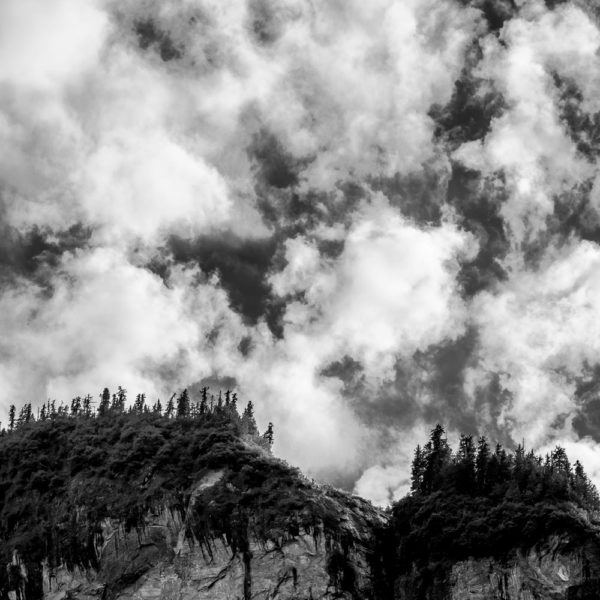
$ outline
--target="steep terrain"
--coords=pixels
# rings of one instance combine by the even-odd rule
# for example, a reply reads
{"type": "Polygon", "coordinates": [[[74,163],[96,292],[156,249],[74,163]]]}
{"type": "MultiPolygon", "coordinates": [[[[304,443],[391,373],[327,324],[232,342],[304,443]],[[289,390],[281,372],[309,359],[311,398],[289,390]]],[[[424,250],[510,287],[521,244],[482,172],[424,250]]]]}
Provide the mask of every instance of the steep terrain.
{"type": "Polygon", "coordinates": [[[311,483],[296,470],[271,456],[260,435],[243,433],[240,418],[224,409],[196,417],[167,418],[153,413],[134,414],[116,411],[101,417],[82,416],[75,418],[59,415],[45,421],[27,423],[0,439],[2,560],[8,569],[0,571],[2,597],[17,600],[40,598],[204,598],[209,599],[294,598],[376,598],[376,534],[385,524],[385,514],[359,498],[311,483]]]}
{"type": "Polygon", "coordinates": [[[568,459],[557,450],[544,466],[533,454],[487,453],[487,487],[478,488],[477,478],[464,489],[464,447],[455,454],[447,447],[441,428],[432,431],[432,439],[413,466],[416,489],[389,511],[381,511],[362,499],[313,482],[269,453],[271,431],[259,436],[251,411],[240,418],[234,405],[219,405],[211,409],[191,408],[183,403],[178,417],[172,409],[169,416],[138,406],[128,412],[119,404],[99,414],[79,410],[51,412],[39,420],[25,418],[11,431],[0,434],[0,561],[0,599],[5,600],[117,600],[268,600],[312,600],[340,598],[350,600],[581,600],[600,598],[600,522],[594,507],[597,500],[582,471],[568,480],[557,465],[568,459]],[[495,458],[507,469],[495,472],[495,458]]]}

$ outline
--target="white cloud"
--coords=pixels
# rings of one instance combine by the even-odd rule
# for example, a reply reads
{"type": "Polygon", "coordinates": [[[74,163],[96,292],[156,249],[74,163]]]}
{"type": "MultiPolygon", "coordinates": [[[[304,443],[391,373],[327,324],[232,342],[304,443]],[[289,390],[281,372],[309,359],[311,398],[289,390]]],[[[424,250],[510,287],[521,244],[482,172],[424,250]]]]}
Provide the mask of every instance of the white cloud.
{"type": "Polygon", "coordinates": [[[597,90],[598,50],[600,43],[600,32],[580,9],[570,6],[561,7],[554,11],[547,11],[541,2],[531,2],[520,16],[505,24],[500,41],[491,35],[482,42],[484,57],[478,71],[481,77],[490,79],[502,94],[507,104],[507,110],[492,122],[492,128],[484,142],[468,142],[456,151],[455,156],[467,165],[492,173],[501,170],[506,174],[509,196],[502,208],[502,214],[511,231],[513,242],[518,244],[544,229],[546,220],[553,212],[555,195],[562,193],[593,174],[593,167],[577,153],[576,148],[559,117],[557,92],[552,77],[554,73],[575,80],[586,92],[586,98],[591,98],[590,88],[597,90]]]}
{"type": "Polygon", "coordinates": [[[548,252],[538,269],[515,272],[497,293],[484,292],[475,299],[472,310],[474,320],[480,335],[480,363],[476,368],[477,373],[494,372],[501,373],[501,384],[514,395],[512,404],[503,407],[500,417],[501,424],[510,430],[515,440],[525,439],[534,446],[544,443],[547,439],[561,434],[556,422],[559,417],[573,416],[576,410],[573,378],[582,374],[586,364],[597,364],[600,360],[600,327],[597,317],[600,307],[600,252],[595,244],[580,241],[560,250],[548,252]]]}
{"type": "Polygon", "coordinates": [[[0,83],[17,86],[27,93],[30,89],[60,92],[63,86],[77,81],[87,70],[95,65],[109,29],[107,15],[102,9],[100,2],[93,0],[4,0],[0,6],[0,83]]]}
{"type": "Polygon", "coordinates": [[[133,392],[145,391],[150,398],[159,394],[163,397],[183,382],[195,381],[222,368],[223,352],[233,352],[245,331],[240,319],[230,310],[224,293],[211,282],[203,282],[198,273],[190,270],[174,270],[166,286],[159,277],[129,263],[124,255],[114,250],[99,249],[65,257],[53,279],[51,295],[31,284],[24,283],[0,298],[0,328],[3,332],[0,354],[3,358],[3,396],[13,401],[23,399],[42,401],[49,396],[66,401],[73,395],[102,389],[106,385],[121,384],[133,392]],[[220,352],[207,352],[209,334],[216,329],[220,352]]]}
{"type": "Polygon", "coordinates": [[[458,293],[456,279],[460,260],[473,255],[475,243],[471,236],[448,223],[438,228],[423,230],[401,217],[381,197],[357,212],[346,238],[343,252],[337,260],[318,260],[315,248],[299,239],[287,241],[288,267],[271,279],[277,294],[304,291],[305,300],[288,304],[286,315],[286,336],[310,336],[324,361],[338,359],[346,355],[360,361],[371,378],[380,381],[388,377],[398,355],[409,356],[417,350],[448,339],[454,339],[464,331],[466,312],[458,293]]]}

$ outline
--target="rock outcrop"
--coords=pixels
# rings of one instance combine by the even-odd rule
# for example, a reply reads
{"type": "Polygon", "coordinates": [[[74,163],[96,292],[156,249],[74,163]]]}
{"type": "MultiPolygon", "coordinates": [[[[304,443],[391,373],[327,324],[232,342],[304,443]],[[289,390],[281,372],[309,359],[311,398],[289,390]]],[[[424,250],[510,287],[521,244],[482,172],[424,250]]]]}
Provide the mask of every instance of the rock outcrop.
{"type": "Polygon", "coordinates": [[[413,574],[403,575],[396,580],[395,598],[402,600],[598,600],[600,596],[600,539],[591,537],[585,542],[576,542],[567,535],[552,535],[546,540],[529,549],[518,549],[501,559],[492,557],[466,560],[454,563],[446,576],[438,577],[433,576],[426,585],[413,574]]]}
{"type": "Polygon", "coordinates": [[[248,546],[236,549],[224,536],[198,539],[189,533],[198,504],[211,502],[211,489],[220,482],[222,472],[216,471],[208,474],[198,483],[183,514],[166,509],[147,516],[145,526],[128,532],[117,522],[108,520],[103,524],[102,543],[98,550],[98,568],[85,570],[63,566],[43,569],[43,587],[45,600],[90,600],[94,599],[151,600],[239,600],[355,598],[374,598],[373,579],[370,561],[374,546],[374,529],[384,524],[385,515],[366,502],[348,495],[315,486],[312,501],[333,503],[339,515],[339,523],[336,529],[328,529],[326,524],[319,523],[308,531],[292,527],[282,535],[266,539],[254,534],[254,520],[260,518],[259,510],[248,523],[248,546]]]}

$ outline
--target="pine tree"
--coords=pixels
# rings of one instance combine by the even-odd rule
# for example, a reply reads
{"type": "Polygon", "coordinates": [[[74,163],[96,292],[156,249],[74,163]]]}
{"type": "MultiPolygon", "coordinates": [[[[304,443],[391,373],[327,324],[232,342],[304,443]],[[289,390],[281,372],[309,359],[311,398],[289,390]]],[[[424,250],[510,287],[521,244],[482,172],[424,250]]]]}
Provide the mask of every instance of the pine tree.
{"type": "Polygon", "coordinates": [[[189,417],[190,413],[190,402],[188,392],[185,388],[180,395],[177,400],[177,412],[176,414],[177,418],[182,418],[189,417]]]}
{"type": "Polygon", "coordinates": [[[70,412],[71,416],[77,416],[79,413],[81,409],[82,401],[81,397],[77,396],[77,397],[73,398],[71,402],[71,408],[70,412]]]}
{"type": "Polygon", "coordinates": [[[15,423],[16,409],[15,405],[10,405],[9,412],[9,431],[13,431],[15,427],[15,423]]]}
{"type": "Polygon", "coordinates": [[[83,399],[82,403],[83,411],[84,416],[89,417],[93,416],[92,415],[92,396],[88,393],[83,399]]]}
{"type": "Polygon", "coordinates": [[[208,411],[208,387],[203,387],[201,391],[201,399],[200,403],[199,410],[200,415],[205,415],[208,411]]]}
{"type": "Polygon", "coordinates": [[[253,402],[249,401],[243,413],[241,420],[241,433],[244,435],[258,435],[258,430],[254,416],[253,402]]]}
{"type": "Polygon", "coordinates": [[[470,492],[474,491],[474,487],[476,480],[476,451],[472,436],[462,434],[460,438],[459,446],[456,460],[457,464],[457,486],[460,491],[465,492],[470,492]]]}
{"type": "Polygon", "coordinates": [[[273,423],[269,422],[267,429],[263,435],[264,439],[268,442],[269,447],[273,446],[274,438],[274,432],[273,423]]]}
{"type": "Polygon", "coordinates": [[[152,412],[157,414],[162,415],[162,405],[159,398],[157,401],[153,406],[152,412]]]}
{"type": "Polygon", "coordinates": [[[419,445],[416,446],[411,468],[411,491],[415,494],[421,493],[423,490],[423,483],[425,467],[426,467],[425,454],[419,445]]]}
{"type": "Polygon", "coordinates": [[[444,428],[438,424],[431,432],[430,439],[425,449],[424,490],[428,493],[439,488],[441,484],[441,476],[445,466],[450,462],[451,452],[446,439],[444,428]]]}
{"type": "Polygon", "coordinates": [[[175,409],[173,399],[174,399],[176,394],[173,394],[170,398],[167,405],[165,413],[166,418],[171,418],[173,415],[175,409]]]}
{"type": "Polygon", "coordinates": [[[481,492],[486,489],[488,482],[488,467],[490,456],[490,447],[485,437],[481,436],[478,441],[476,460],[475,464],[476,468],[476,484],[479,491],[481,492]]]}
{"type": "Polygon", "coordinates": [[[98,416],[105,416],[108,412],[110,408],[110,392],[108,388],[104,388],[103,392],[100,395],[100,402],[98,408],[98,416]]]}

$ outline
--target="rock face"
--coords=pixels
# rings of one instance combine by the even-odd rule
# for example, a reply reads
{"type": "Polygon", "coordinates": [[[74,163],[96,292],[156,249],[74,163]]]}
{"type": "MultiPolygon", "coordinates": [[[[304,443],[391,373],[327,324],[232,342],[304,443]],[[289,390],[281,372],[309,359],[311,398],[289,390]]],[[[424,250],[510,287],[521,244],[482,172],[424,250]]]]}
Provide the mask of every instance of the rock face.
{"type": "Polygon", "coordinates": [[[546,543],[537,548],[526,551],[517,551],[514,557],[503,563],[491,560],[483,560],[462,562],[455,565],[452,570],[451,580],[452,600],[460,600],[467,598],[474,600],[552,600],[587,598],[589,591],[595,588],[600,576],[600,562],[597,549],[590,545],[577,548],[569,548],[569,540],[554,536],[546,543]]]}
{"type": "Polygon", "coordinates": [[[548,540],[528,550],[516,550],[512,555],[501,560],[491,558],[462,561],[454,564],[447,578],[434,580],[424,589],[419,587],[411,576],[402,576],[396,583],[396,598],[403,600],[597,600],[600,596],[600,544],[592,539],[583,544],[575,544],[566,536],[551,536],[548,540]]]}
{"type": "Polygon", "coordinates": [[[369,560],[373,545],[373,528],[384,523],[384,515],[369,504],[356,498],[315,488],[315,502],[321,496],[336,504],[341,518],[339,528],[334,536],[321,525],[309,533],[305,531],[289,532],[277,539],[262,540],[252,534],[252,523],[249,523],[248,548],[234,550],[228,540],[221,536],[200,541],[189,536],[189,520],[193,518],[195,503],[210,501],[210,488],[219,482],[222,472],[211,472],[198,483],[183,517],[166,509],[148,516],[143,530],[125,532],[118,522],[106,521],[103,526],[102,545],[98,548],[99,568],[85,571],[63,567],[43,569],[43,587],[45,600],[91,600],[96,598],[132,600],[241,600],[355,598],[374,598],[373,583],[369,560]]]}

